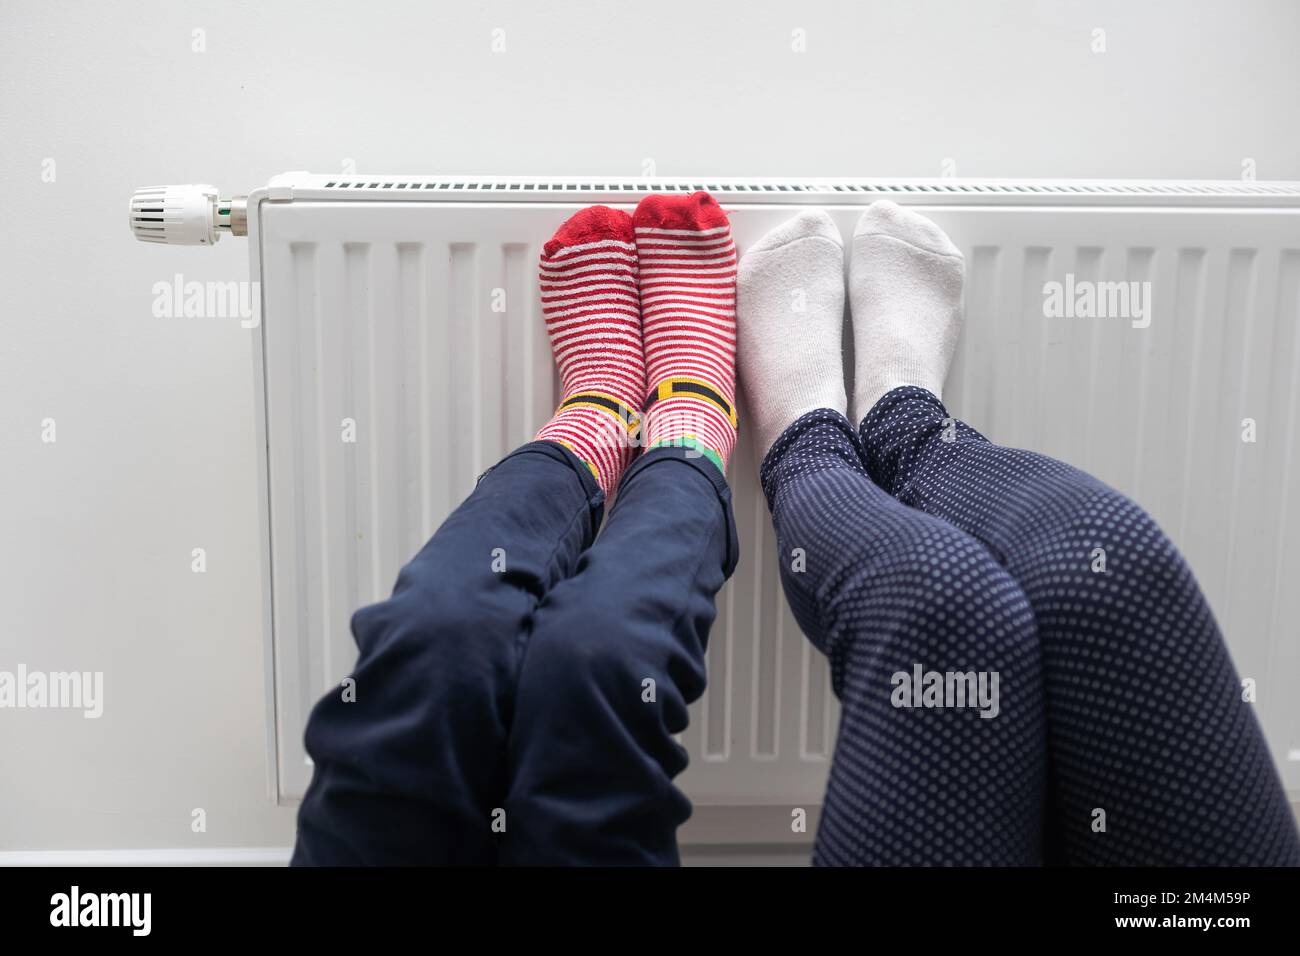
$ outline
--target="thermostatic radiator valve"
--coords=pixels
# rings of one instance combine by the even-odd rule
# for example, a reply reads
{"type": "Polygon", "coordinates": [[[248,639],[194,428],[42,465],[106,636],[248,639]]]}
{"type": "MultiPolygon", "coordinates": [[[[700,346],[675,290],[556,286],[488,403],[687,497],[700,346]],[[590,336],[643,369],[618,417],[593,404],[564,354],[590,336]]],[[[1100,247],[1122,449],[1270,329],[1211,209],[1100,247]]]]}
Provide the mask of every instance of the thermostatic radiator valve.
{"type": "Polygon", "coordinates": [[[247,196],[220,198],[217,188],[207,183],[142,187],[134,192],[129,205],[129,226],[135,237],[141,241],[187,245],[214,244],[223,232],[238,236],[247,235],[247,196]]]}

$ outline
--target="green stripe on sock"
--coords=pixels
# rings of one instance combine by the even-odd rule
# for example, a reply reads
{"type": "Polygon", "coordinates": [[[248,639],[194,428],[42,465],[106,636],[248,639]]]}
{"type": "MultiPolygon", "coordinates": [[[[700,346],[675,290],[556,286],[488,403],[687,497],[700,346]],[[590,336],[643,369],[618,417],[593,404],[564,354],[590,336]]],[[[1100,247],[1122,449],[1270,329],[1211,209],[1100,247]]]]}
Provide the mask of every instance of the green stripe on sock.
{"type": "Polygon", "coordinates": [[[676,438],[661,439],[652,444],[649,449],[664,447],[689,447],[699,452],[708,459],[725,475],[725,468],[720,453],[709,447],[699,440],[691,436],[683,436],[676,438]]]}

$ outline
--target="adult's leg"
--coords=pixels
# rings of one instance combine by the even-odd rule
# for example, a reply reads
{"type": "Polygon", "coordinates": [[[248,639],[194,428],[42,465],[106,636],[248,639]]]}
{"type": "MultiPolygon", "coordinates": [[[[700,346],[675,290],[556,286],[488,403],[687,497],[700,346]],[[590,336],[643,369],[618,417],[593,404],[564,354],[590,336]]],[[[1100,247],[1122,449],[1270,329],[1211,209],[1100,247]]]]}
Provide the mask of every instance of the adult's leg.
{"type": "Polygon", "coordinates": [[[813,860],[828,864],[1039,863],[1045,767],[1038,651],[1028,604],[1018,588],[977,543],[941,522],[901,506],[868,480],[861,463],[856,433],[844,414],[847,404],[840,344],[844,306],[843,248],[839,230],[825,212],[809,210],[772,229],[748,250],[741,264],[738,293],[741,372],[756,445],[763,460],[760,475],[776,527],[784,591],[805,634],[830,658],[834,689],[844,707],[813,860]],[[982,678],[989,706],[979,708],[977,691],[964,707],[926,707],[926,703],[948,704],[946,674],[953,673],[954,705],[959,675],[982,678]],[[942,695],[925,697],[926,673],[945,675],[942,695]],[[997,681],[997,716],[991,706],[994,674],[997,681]]]}
{"type": "Polygon", "coordinates": [[[822,408],[801,416],[777,439],[763,462],[761,476],[775,524],[784,590],[802,630],[830,658],[834,691],[842,704],[842,716],[814,858],[817,864],[916,865],[1028,865],[1040,862],[1046,768],[1039,652],[1029,605],[1019,587],[978,542],[941,521],[904,506],[873,484],[863,470],[854,428],[840,412],[822,408]],[[965,707],[950,695],[956,684],[945,678],[942,696],[924,696],[913,680],[918,671],[967,676],[965,707]]]}
{"type": "Polygon", "coordinates": [[[705,646],[715,612],[714,597],[734,568],[737,550],[729,487],[712,461],[690,448],[664,447],[649,451],[628,469],[599,540],[579,559],[576,573],[549,591],[530,623],[508,751],[510,779],[501,862],[511,864],[677,864],[676,828],[689,817],[690,803],[671,781],[687,764],[686,752],[672,737],[687,727],[687,707],[705,688],[705,646]]]}
{"type": "Polygon", "coordinates": [[[996,447],[967,426],[951,419],[938,398],[960,327],[963,258],[936,223],[889,203],[876,203],[863,215],[855,231],[849,270],[857,369],[854,408],[870,477],[905,504],[944,519],[982,542],[1020,584],[1033,609],[1042,650],[1050,764],[1052,769],[1049,859],[1088,864],[1271,864],[1300,862],[1295,824],[1250,704],[1245,701],[1221,634],[1184,560],[1148,515],[1132,501],[1077,469],[1034,453],[996,447]]]}
{"type": "Polygon", "coordinates": [[[533,442],[516,451],[491,470],[400,574],[391,598],[357,611],[351,625],[360,653],[350,687],[329,692],[314,708],[306,730],[306,745],[316,767],[299,813],[294,864],[488,864],[497,857],[491,810],[502,806],[506,791],[506,744],[524,637],[539,600],[571,570],[599,524],[603,498],[590,468],[566,449],[550,442],[533,442]]]}
{"type": "Polygon", "coordinates": [[[993,445],[971,427],[952,419],[938,398],[926,389],[903,386],[884,395],[860,426],[865,462],[873,479],[905,504],[944,519],[984,543],[1020,584],[1033,609],[1042,646],[1054,791],[1053,831],[1060,859],[1072,863],[1123,865],[1272,865],[1300,863],[1295,823],[1250,702],[1243,702],[1240,682],[1212,613],[1181,555],[1151,518],[1130,499],[1076,468],[1035,453],[993,445]]]}

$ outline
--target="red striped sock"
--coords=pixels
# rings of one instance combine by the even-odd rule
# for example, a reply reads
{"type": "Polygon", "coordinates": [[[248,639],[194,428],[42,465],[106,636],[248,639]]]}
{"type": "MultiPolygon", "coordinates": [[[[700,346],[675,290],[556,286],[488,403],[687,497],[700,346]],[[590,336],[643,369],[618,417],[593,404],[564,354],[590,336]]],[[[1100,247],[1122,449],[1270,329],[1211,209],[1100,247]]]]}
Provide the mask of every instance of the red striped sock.
{"type": "Polygon", "coordinates": [[[650,196],[641,201],[633,216],[640,269],[639,280],[649,392],[646,408],[646,446],[687,445],[708,456],[724,472],[736,438],[735,391],[735,317],[736,253],[726,215],[710,195],[701,191],[688,196],[650,196]]]}
{"type": "Polygon", "coordinates": [[[646,383],[637,282],[637,262],[632,221],[628,214],[599,205],[583,209],[564,223],[544,248],[540,263],[541,300],[553,351],[562,379],[562,401],[554,416],[535,436],[567,446],[591,468],[601,489],[609,495],[633,455],[646,383]]]}

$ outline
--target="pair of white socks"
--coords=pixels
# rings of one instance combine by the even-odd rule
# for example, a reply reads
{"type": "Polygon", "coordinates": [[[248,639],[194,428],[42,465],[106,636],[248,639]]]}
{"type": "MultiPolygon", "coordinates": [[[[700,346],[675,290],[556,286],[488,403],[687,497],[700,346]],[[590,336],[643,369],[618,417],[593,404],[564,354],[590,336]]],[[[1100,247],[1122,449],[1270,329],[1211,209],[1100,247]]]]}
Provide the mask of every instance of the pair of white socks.
{"type": "Polygon", "coordinates": [[[901,385],[918,385],[939,396],[960,334],[964,258],[946,234],[930,220],[887,201],[876,201],[864,212],[855,229],[847,260],[847,284],[854,338],[854,392],[851,407],[846,393],[842,351],[842,330],[845,293],[845,252],[838,228],[824,210],[808,210],[768,232],[746,252],[740,264],[737,288],[738,371],[759,462],[782,432],[802,414],[822,407],[845,413],[857,425],[883,395],[901,385]]]}

